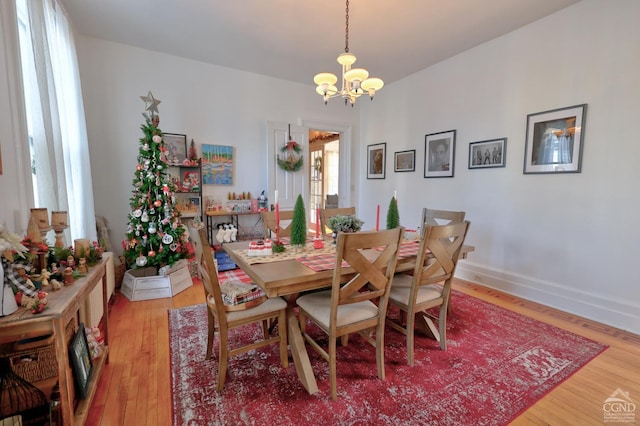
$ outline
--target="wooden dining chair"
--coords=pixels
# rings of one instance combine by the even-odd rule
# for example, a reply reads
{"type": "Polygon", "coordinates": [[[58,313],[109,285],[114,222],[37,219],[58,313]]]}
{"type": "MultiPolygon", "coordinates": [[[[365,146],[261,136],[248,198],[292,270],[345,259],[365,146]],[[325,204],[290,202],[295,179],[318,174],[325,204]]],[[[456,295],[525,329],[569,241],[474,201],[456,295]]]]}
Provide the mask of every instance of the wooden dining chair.
{"type": "Polygon", "coordinates": [[[407,359],[410,366],[414,366],[414,330],[416,318],[424,321],[425,330],[440,342],[441,349],[446,351],[446,322],[452,282],[460,253],[469,228],[469,221],[464,221],[447,225],[427,226],[416,260],[416,265],[412,273],[398,273],[394,278],[389,297],[389,307],[395,306],[401,310],[398,319],[387,316],[387,324],[407,336],[407,359]],[[425,310],[440,306],[438,316],[432,316],[425,310]],[[435,318],[438,322],[438,329],[433,322],[435,318]]]}
{"type": "Polygon", "coordinates": [[[279,218],[280,222],[278,227],[276,223],[275,211],[262,211],[261,215],[264,233],[264,238],[275,238],[277,229],[279,228],[279,237],[291,237],[291,228],[293,216],[293,210],[288,210],[286,211],[279,211],[279,218]]]}
{"type": "Polygon", "coordinates": [[[201,243],[208,240],[205,228],[197,229],[190,227],[189,231],[193,242],[196,246],[196,255],[200,264],[199,271],[200,271],[205,292],[209,318],[208,329],[207,359],[211,357],[215,333],[218,332],[218,379],[217,390],[222,391],[225,382],[229,357],[273,344],[279,343],[279,348],[281,363],[284,368],[288,367],[287,337],[286,326],[286,312],[287,304],[281,297],[269,298],[257,306],[247,302],[247,309],[237,309],[241,306],[235,306],[233,311],[223,303],[222,294],[213,257],[209,246],[201,243]],[[263,339],[232,348],[229,345],[229,330],[254,323],[262,323],[263,339]],[[270,338],[268,320],[275,320],[279,320],[278,335],[270,338]]]}
{"type": "Polygon", "coordinates": [[[458,211],[440,210],[435,209],[423,208],[422,215],[422,220],[421,225],[424,229],[428,225],[443,225],[453,223],[462,222],[465,218],[466,212],[462,211],[458,211]]]}
{"type": "Polygon", "coordinates": [[[343,208],[329,208],[319,209],[320,223],[321,229],[324,236],[330,236],[333,232],[328,225],[330,218],[339,215],[355,215],[356,211],[355,207],[347,207],[343,208]]]}
{"type": "Polygon", "coordinates": [[[336,247],[337,253],[331,289],[302,295],[297,300],[301,332],[305,339],[329,364],[331,399],[337,400],[336,355],[336,340],[342,336],[357,332],[368,342],[376,348],[376,356],[378,377],[384,380],[384,337],[385,317],[391,283],[393,279],[399,248],[405,228],[399,227],[389,230],[338,234],[336,247]],[[306,330],[307,319],[313,321],[328,337],[328,350],[322,347],[306,330]],[[347,267],[355,272],[347,282],[343,283],[343,271],[347,267]],[[348,266],[343,266],[343,261],[347,262],[348,266]],[[375,329],[375,334],[369,333],[375,329]]]}
{"type": "MultiPolygon", "coordinates": [[[[423,208],[421,225],[422,227],[421,237],[424,236],[427,225],[437,226],[435,225],[444,225],[452,223],[456,223],[464,221],[466,214],[464,211],[454,211],[423,208]]],[[[450,314],[451,303],[449,303],[447,309],[450,314]]]]}

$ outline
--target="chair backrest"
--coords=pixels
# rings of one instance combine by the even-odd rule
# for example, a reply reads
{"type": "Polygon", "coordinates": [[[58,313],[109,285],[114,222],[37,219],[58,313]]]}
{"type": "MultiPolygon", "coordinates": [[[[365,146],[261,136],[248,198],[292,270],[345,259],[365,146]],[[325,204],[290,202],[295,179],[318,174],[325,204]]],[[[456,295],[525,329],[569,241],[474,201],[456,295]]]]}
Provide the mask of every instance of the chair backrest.
{"type": "Polygon", "coordinates": [[[355,207],[347,207],[345,208],[325,208],[319,210],[320,224],[322,231],[324,235],[331,235],[333,231],[329,228],[328,224],[330,218],[339,215],[355,215],[356,211],[355,207]]]}
{"type": "Polygon", "coordinates": [[[349,233],[339,232],[337,239],[337,253],[332,285],[332,291],[331,318],[336,318],[337,306],[369,300],[379,299],[378,303],[379,311],[384,317],[386,309],[391,284],[395,271],[399,248],[404,234],[404,227],[398,227],[389,230],[349,233]],[[353,268],[354,274],[347,282],[343,284],[342,268],[353,268]],[[343,266],[343,260],[348,264],[343,266]]]}
{"type": "Polygon", "coordinates": [[[447,225],[426,225],[425,234],[421,241],[421,246],[416,259],[416,265],[414,271],[414,281],[420,285],[424,285],[437,283],[445,281],[445,285],[449,285],[454,275],[460,253],[470,225],[470,221],[454,222],[447,225]]]}
{"type": "Polygon", "coordinates": [[[195,246],[196,255],[199,262],[199,270],[205,291],[206,298],[209,305],[215,305],[216,316],[219,321],[226,321],[226,314],[224,308],[223,300],[214,259],[209,246],[202,243],[207,240],[207,232],[205,228],[196,229],[192,227],[189,227],[190,236],[195,246]]]}
{"type": "MultiPolygon", "coordinates": [[[[275,238],[277,228],[276,224],[275,211],[262,211],[261,215],[264,233],[264,238],[275,238]]],[[[291,227],[293,216],[293,210],[288,210],[286,211],[279,211],[279,218],[280,222],[279,231],[279,237],[290,237],[291,233],[291,227]]]]}
{"type": "Polygon", "coordinates": [[[330,208],[338,208],[339,202],[339,198],[338,194],[326,194],[325,208],[329,209],[330,208]]]}
{"type": "Polygon", "coordinates": [[[427,226],[429,225],[433,226],[442,225],[464,221],[466,213],[463,211],[453,211],[424,208],[423,207],[421,227],[422,226],[421,236],[424,237],[424,233],[427,226]]]}

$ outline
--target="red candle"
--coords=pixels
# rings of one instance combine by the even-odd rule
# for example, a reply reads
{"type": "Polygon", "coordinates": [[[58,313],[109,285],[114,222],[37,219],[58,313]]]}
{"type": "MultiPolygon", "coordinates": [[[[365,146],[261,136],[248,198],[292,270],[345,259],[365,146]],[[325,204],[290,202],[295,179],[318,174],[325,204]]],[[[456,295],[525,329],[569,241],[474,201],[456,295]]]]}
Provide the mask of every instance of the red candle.
{"type": "Polygon", "coordinates": [[[378,203],[377,207],[376,220],[376,225],[375,230],[378,231],[379,231],[379,227],[380,213],[380,206],[378,203]]]}
{"type": "Polygon", "coordinates": [[[316,207],[316,238],[319,238],[320,236],[320,218],[319,211],[316,207]]]}

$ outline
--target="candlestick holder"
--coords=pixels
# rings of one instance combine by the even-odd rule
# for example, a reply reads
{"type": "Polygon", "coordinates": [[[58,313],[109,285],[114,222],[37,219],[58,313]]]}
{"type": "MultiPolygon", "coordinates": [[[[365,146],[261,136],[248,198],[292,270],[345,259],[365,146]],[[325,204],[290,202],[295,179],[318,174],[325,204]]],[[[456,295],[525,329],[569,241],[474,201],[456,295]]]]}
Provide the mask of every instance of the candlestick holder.
{"type": "Polygon", "coordinates": [[[324,248],[324,241],[323,237],[316,237],[315,236],[313,245],[314,249],[320,249],[324,248]]]}
{"type": "Polygon", "coordinates": [[[65,246],[64,242],[64,238],[63,234],[64,230],[68,228],[68,224],[67,226],[62,226],[58,225],[53,228],[55,233],[55,242],[54,246],[57,247],[63,247],[65,246]]]}
{"type": "Polygon", "coordinates": [[[47,242],[46,237],[48,233],[52,228],[51,227],[47,227],[45,228],[39,228],[40,235],[41,237],[41,241],[46,244],[47,242]]]}

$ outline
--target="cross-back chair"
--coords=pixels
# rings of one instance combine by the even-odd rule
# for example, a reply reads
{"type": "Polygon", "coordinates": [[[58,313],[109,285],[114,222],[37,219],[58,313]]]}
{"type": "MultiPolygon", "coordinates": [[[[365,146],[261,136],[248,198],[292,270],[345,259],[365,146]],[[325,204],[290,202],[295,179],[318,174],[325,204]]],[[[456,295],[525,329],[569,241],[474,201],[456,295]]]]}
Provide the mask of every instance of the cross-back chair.
{"type": "Polygon", "coordinates": [[[400,227],[389,230],[338,234],[336,246],[337,254],[331,289],[302,295],[297,300],[301,332],[305,339],[329,364],[331,398],[337,400],[336,355],[336,338],[357,332],[376,349],[378,377],[384,380],[384,331],[386,311],[390,286],[394,276],[399,247],[404,233],[404,228],[400,227]],[[306,330],[307,319],[313,321],[328,337],[328,349],[323,348],[306,330]],[[343,268],[353,269],[353,274],[347,282],[343,283],[343,268]],[[349,266],[342,266],[343,261],[347,262],[349,266]]]}
{"type": "Polygon", "coordinates": [[[262,211],[261,215],[264,233],[264,238],[275,238],[277,229],[279,228],[279,232],[277,235],[281,238],[291,236],[291,228],[293,216],[293,210],[287,210],[285,211],[279,211],[279,227],[276,223],[275,211],[262,211]]]}
{"type": "Polygon", "coordinates": [[[320,223],[321,229],[324,236],[329,236],[334,232],[328,227],[329,219],[335,216],[340,215],[355,215],[356,211],[355,207],[346,207],[344,208],[329,208],[319,209],[320,223]]]}
{"type": "Polygon", "coordinates": [[[423,231],[426,225],[442,225],[464,221],[466,212],[462,211],[454,211],[423,208],[422,215],[422,220],[421,224],[423,227],[423,231]]]}
{"type": "Polygon", "coordinates": [[[259,305],[241,310],[229,310],[225,307],[214,261],[210,248],[201,243],[207,240],[207,234],[204,228],[196,230],[190,226],[189,233],[196,247],[196,255],[200,264],[199,268],[205,292],[209,318],[208,333],[207,358],[211,357],[215,332],[219,332],[217,386],[218,391],[222,391],[225,382],[229,358],[233,356],[269,345],[279,343],[279,350],[282,367],[288,367],[287,339],[286,326],[286,312],[287,304],[281,297],[269,298],[259,305]],[[229,330],[254,323],[262,323],[263,339],[233,348],[229,347],[229,330]],[[270,337],[268,330],[268,322],[271,318],[279,320],[278,335],[270,337]]]}
{"type": "Polygon", "coordinates": [[[396,274],[391,289],[389,299],[389,307],[395,306],[400,309],[400,314],[398,319],[387,316],[387,324],[407,336],[407,359],[410,366],[414,366],[414,330],[416,318],[423,320],[426,331],[439,341],[442,350],[446,350],[446,321],[452,282],[460,253],[462,247],[469,228],[469,221],[465,221],[446,225],[427,225],[416,260],[416,265],[412,274],[406,273],[396,274]],[[437,317],[431,315],[425,311],[436,306],[440,307],[437,317]],[[435,318],[438,322],[438,329],[433,322],[435,318]]]}

